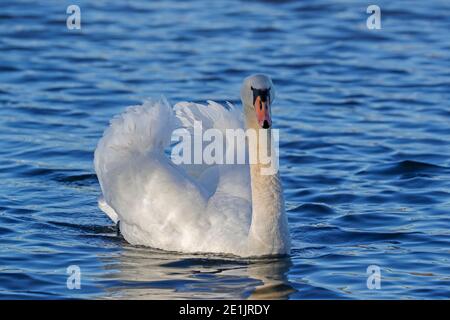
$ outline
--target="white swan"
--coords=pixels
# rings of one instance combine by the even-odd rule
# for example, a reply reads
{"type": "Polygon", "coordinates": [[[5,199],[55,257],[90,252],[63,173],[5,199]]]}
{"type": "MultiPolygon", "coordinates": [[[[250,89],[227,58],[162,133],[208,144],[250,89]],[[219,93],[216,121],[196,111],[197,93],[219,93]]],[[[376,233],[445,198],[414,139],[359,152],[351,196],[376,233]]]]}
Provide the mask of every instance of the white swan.
{"type": "MultiPolygon", "coordinates": [[[[258,134],[271,126],[271,104],[274,98],[274,88],[269,76],[258,74],[245,79],[241,88],[242,112],[230,104],[227,108],[211,101],[206,105],[183,102],[177,104],[172,108],[164,98],[157,102],[147,101],[143,105],[130,107],[121,115],[113,119],[99,142],[95,152],[94,164],[103,194],[99,201],[99,207],[115,222],[120,221],[120,230],[126,240],[132,244],[148,246],[170,251],[197,253],[215,253],[248,256],[283,255],[290,253],[290,239],[281,184],[278,173],[268,175],[262,174],[263,163],[237,165],[191,166],[199,170],[190,170],[189,166],[175,165],[163,151],[169,146],[173,130],[181,126],[191,129],[195,121],[202,121],[203,129],[215,128],[223,131],[228,128],[251,128],[258,130],[258,134]]],[[[259,143],[248,150],[249,154],[257,154],[259,148],[259,143]]]]}

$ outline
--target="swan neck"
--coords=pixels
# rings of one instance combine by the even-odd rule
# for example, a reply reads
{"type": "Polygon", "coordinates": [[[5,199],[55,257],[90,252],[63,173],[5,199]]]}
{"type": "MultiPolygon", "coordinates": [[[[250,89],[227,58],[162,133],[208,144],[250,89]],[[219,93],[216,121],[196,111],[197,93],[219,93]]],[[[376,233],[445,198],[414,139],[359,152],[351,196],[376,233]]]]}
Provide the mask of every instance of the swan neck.
{"type": "MultiPolygon", "coordinates": [[[[252,219],[249,236],[249,250],[259,255],[288,254],[290,250],[290,243],[287,219],[285,212],[283,193],[282,186],[278,170],[270,174],[266,171],[268,165],[260,163],[259,160],[255,163],[250,165],[251,186],[252,198],[252,219]]],[[[252,119],[246,112],[246,120],[247,128],[255,129],[258,137],[256,147],[250,144],[250,148],[249,153],[258,153],[261,146],[259,142],[259,135],[268,132],[264,130],[260,131],[256,119],[252,119]]],[[[269,143],[271,163],[278,163],[278,156],[274,150],[272,143],[270,138],[269,143]]]]}

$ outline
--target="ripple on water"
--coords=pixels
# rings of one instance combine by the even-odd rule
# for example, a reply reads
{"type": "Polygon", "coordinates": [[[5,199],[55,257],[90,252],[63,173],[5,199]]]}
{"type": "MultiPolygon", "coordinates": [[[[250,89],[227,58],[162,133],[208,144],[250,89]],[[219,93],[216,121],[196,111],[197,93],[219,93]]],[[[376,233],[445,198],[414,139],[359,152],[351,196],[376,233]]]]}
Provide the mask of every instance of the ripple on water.
{"type": "Polygon", "coordinates": [[[401,179],[407,179],[422,175],[431,177],[431,176],[440,174],[442,172],[447,172],[448,174],[449,169],[445,167],[423,162],[408,160],[398,162],[380,165],[378,165],[374,168],[367,170],[359,172],[358,174],[366,174],[379,176],[383,176],[398,177],[401,179]]]}

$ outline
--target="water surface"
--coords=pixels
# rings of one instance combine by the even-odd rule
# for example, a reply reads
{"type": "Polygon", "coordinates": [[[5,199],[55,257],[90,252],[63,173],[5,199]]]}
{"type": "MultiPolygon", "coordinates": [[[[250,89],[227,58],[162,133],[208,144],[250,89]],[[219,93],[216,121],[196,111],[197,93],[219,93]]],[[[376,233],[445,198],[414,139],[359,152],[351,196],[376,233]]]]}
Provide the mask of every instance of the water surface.
{"type": "Polygon", "coordinates": [[[382,30],[367,30],[365,1],[219,1],[76,1],[81,8],[82,30],[67,30],[66,23],[68,1],[11,1],[2,3],[0,18],[0,298],[42,299],[51,298],[163,298],[410,299],[450,298],[450,52],[450,3],[446,1],[376,2],[382,9],[382,30]],[[254,72],[270,73],[278,90],[273,109],[274,126],[281,128],[281,168],[293,245],[292,257],[283,259],[240,260],[226,257],[173,254],[127,244],[95,203],[100,191],[92,163],[93,151],[110,118],[129,105],[140,103],[144,98],[164,94],[173,102],[184,100],[201,102],[210,99],[238,103],[241,79],[254,72]],[[77,264],[82,270],[81,290],[66,289],[66,267],[77,264]],[[366,268],[372,264],[382,268],[381,290],[368,290],[366,268]]]}

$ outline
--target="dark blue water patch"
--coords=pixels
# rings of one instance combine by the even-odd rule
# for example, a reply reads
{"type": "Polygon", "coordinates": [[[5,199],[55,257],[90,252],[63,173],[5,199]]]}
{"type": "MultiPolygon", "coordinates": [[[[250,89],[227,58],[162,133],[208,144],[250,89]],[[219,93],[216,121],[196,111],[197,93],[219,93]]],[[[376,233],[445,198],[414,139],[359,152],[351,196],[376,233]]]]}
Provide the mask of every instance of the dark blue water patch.
{"type": "Polygon", "coordinates": [[[91,185],[97,183],[98,183],[97,176],[94,174],[81,174],[79,175],[75,175],[65,176],[59,177],[55,179],[57,181],[65,184],[78,185],[82,186],[83,185],[91,185]]]}
{"type": "Polygon", "coordinates": [[[378,194],[372,194],[366,195],[362,194],[358,199],[355,199],[354,203],[365,204],[386,204],[390,203],[407,204],[414,204],[421,205],[434,204],[438,203],[432,195],[433,192],[428,193],[414,192],[405,193],[399,196],[395,192],[389,191],[383,191],[378,194]]]}
{"type": "Polygon", "coordinates": [[[287,190],[284,192],[291,194],[293,194],[299,197],[309,196],[310,195],[314,193],[314,192],[309,189],[306,189],[306,186],[302,187],[301,185],[297,184],[297,188],[294,190],[287,190]]]}
{"type": "Polygon", "coordinates": [[[428,152],[420,152],[421,148],[413,148],[414,151],[404,152],[406,151],[398,152],[392,154],[392,159],[397,160],[408,161],[409,160],[434,164],[448,168],[449,167],[446,163],[448,158],[448,154],[446,153],[446,149],[439,146],[435,147],[433,149],[428,152]],[[435,149],[442,150],[436,152],[435,149]]]}
{"type": "Polygon", "coordinates": [[[315,226],[302,227],[299,232],[303,233],[306,240],[313,243],[326,245],[331,243],[336,244],[369,244],[377,242],[400,243],[403,241],[408,242],[419,242],[426,238],[426,235],[416,232],[377,232],[355,231],[346,230],[341,228],[330,226],[321,225],[315,226]]]}
{"type": "Polygon", "coordinates": [[[362,225],[367,226],[366,228],[383,230],[388,226],[406,226],[410,222],[407,213],[394,213],[386,212],[382,215],[377,212],[373,213],[353,214],[347,214],[334,218],[332,221],[333,224],[341,226],[348,228],[353,228],[362,225]]]}
{"type": "MultiPolygon", "coordinates": [[[[2,237],[10,235],[14,233],[14,230],[8,228],[0,227],[0,237],[2,237]]],[[[3,220],[2,218],[1,220],[3,220]]]]}
{"type": "Polygon", "coordinates": [[[312,300],[345,299],[350,299],[350,297],[345,297],[344,295],[325,288],[301,283],[298,287],[296,292],[290,296],[290,299],[305,299],[312,300]]]}
{"type": "Polygon", "coordinates": [[[397,177],[401,179],[408,179],[419,176],[430,177],[442,173],[449,173],[449,168],[427,163],[416,161],[406,160],[400,162],[378,165],[375,168],[359,172],[356,174],[363,175],[376,175],[382,177],[397,177]]]}
{"type": "MultiPolygon", "coordinates": [[[[227,264],[235,266],[238,265],[238,267],[240,263],[239,261],[229,260],[219,260],[212,258],[214,259],[194,258],[188,258],[190,259],[185,259],[177,261],[170,262],[165,264],[163,264],[163,266],[170,267],[196,267],[194,266],[203,267],[226,266],[227,264]]],[[[244,261],[242,261],[241,264],[244,264],[244,261]]]]}
{"type": "Polygon", "coordinates": [[[332,207],[327,206],[326,204],[314,203],[306,203],[301,205],[290,210],[290,211],[294,212],[301,213],[302,216],[307,215],[313,215],[317,214],[322,216],[325,215],[332,215],[336,214],[332,207]]]}
{"type": "Polygon", "coordinates": [[[20,272],[2,272],[0,275],[0,280],[9,287],[10,287],[12,291],[18,290],[22,290],[24,288],[33,288],[33,287],[38,281],[36,278],[29,274],[20,272]]]}
{"type": "Polygon", "coordinates": [[[37,177],[48,178],[57,180],[58,179],[62,179],[59,177],[64,177],[67,171],[67,169],[59,169],[51,168],[39,167],[31,165],[22,165],[21,168],[18,168],[18,176],[27,177],[37,177]]]}
{"type": "Polygon", "coordinates": [[[331,205],[343,204],[347,203],[351,203],[358,200],[356,199],[360,196],[355,193],[345,192],[330,192],[332,193],[325,194],[321,194],[308,197],[304,199],[307,200],[311,202],[315,202],[324,203],[331,205]]]}
{"type": "Polygon", "coordinates": [[[82,233],[95,234],[116,234],[116,227],[111,225],[107,226],[99,225],[83,225],[61,221],[49,221],[49,223],[53,225],[58,227],[62,227],[65,229],[72,229],[78,231],[82,233]]]}

